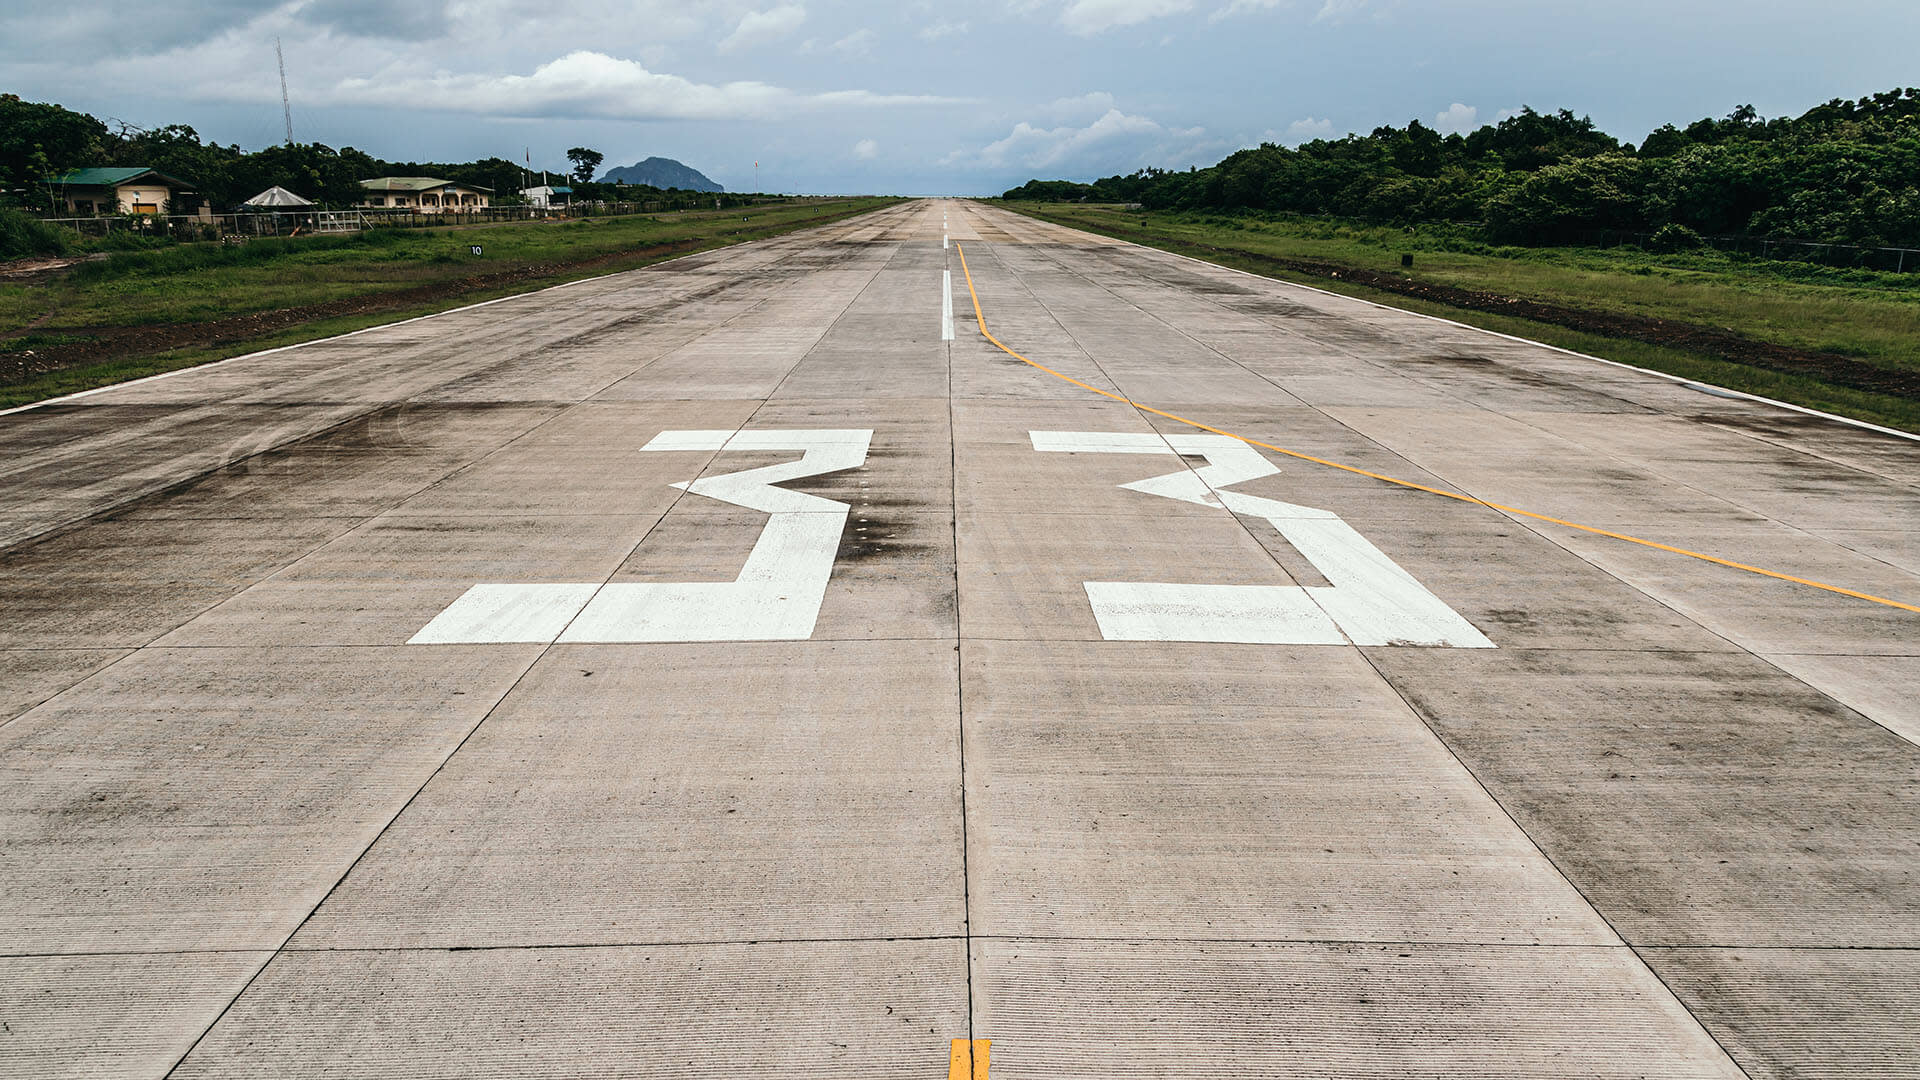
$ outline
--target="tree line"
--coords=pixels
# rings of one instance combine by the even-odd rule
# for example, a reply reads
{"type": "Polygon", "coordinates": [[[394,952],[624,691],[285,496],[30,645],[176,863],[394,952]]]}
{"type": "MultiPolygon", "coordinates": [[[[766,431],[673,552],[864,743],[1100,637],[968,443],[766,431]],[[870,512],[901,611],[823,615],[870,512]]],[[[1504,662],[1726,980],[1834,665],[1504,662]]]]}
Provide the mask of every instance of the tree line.
{"type": "MultiPolygon", "coordinates": [[[[543,174],[497,156],[470,162],[385,161],[351,147],[336,149],[316,142],[277,145],[254,151],[203,140],[191,126],[176,124],[150,129],[110,123],[56,104],[26,101],[13,94],[0,94],[0,205],[46,212],[54,201],[46,178],[84,167],[148,167],[190,182],[215,209],[226,210],[272,186],[281,186],[327,207],[344,208],[364,201],[360,180],[381,176],[429,176],[492,189],[495,203],[518,203],[520,188],[541,184],[543,174]]],[[[574,174],[545,173],[549,184],[574,184],[576,199],[659,202],[664,210],[711,204],[714,196],[697,192],[589,182],[603,156],[590,148],[577,147],[568,151],[574,174]]]]}
{"type": "Polygon", "coordinates": [[[1004,193],[1005,199],[1139,203],[1149,209],[1329,215],[1380,223],[1479,222],[1496,242],[1538,245],[1578,242],[1602,230],[1641,231],[1682,238],[1723,233],[1875,246],[1920,247],[1920,89],[1906,88],[1850,101],[1836,98],[1797,117],[1766,119],[1746,105],[1724,118],[1658,128],[1637,147],[1600,131],[1588,117],[1529,109],[1468,133],[1444,136],[1419,122],[1288,148],[1270,143],[1237,152],[1215,165],[1183,172],[1149,169],[1086,183],[1034,180],[1004,193]]]}

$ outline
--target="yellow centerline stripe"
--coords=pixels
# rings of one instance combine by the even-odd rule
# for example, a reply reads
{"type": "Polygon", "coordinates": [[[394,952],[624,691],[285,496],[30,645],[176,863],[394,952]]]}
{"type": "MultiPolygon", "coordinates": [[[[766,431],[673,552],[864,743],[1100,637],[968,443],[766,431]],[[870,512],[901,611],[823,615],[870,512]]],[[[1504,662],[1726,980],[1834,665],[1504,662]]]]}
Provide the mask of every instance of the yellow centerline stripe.
{"type": "Polygon", "coordinates": [[[949,1080],[989,1080],[989,1057],[991,1039],[952,1039],[950,1043],[950,1065],[949,1080]]]}
{"type": "Polygon", "coordinates": [[[1404,487],[1490,508],[1490,509],[1647,547],[1770,578],[1777,579],[1920,614],[1919,606],[1770,570],[1650,540],[1483,500],[1466,494],[1399,479],[1270,444],[1133,401],[1042,365],[1009,348],[988,330],[961,243],[955,241],[981,335],[1001,351],[1034,368],[1063,381],[1145,412],[1286,456],[1404,487]]]}

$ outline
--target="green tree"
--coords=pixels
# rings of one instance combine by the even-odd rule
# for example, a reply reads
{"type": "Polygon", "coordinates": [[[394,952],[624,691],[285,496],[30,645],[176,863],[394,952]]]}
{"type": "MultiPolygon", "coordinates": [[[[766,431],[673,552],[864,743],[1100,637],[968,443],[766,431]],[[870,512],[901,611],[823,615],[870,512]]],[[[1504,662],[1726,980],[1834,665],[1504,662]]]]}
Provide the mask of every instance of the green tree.
{"type": "Polygon", "coordinates": [[[592,182],[595,174],[604,159],[603,153],[584,147],[575,147],[567,151],[566,155],[573,164],[572,177],[577,181],[583,184],[592,182]]]}
{"type": "Polygon", "coordinates": [[[105,124],[88,114],[73,112],[55,104],[28,102],[12,94],[0,94],[0,202],[13,202],[45,209],[48,198],[45,181],[49,172],[62,173],[73,169],[104,164],[104,153],[110,134],[105,124]]]}
{"type": "Polygon", "coordinates": [[[321,143],[284,145],[278,144],[238,158],[231,166],[228,204],[235,204],[272,186],[279,186],[325,206],[342,208],[358,204],[365,194],[358,181],[391,172],[385,164],[350,146],[337,151],[321,143]]]}
{"type": "MultiPolygon", "coordinates": [[[[173,124],[150,130],[127,126],[107,148],[107,161],[114,165],[152,168],[192,184],[200,197],[215,207],[223,207],[237,198],[244,198],[254,193],[235,194],[230,178],[231,165],[243,155],[237,146],[222,147],[217,144],[203,143],[195,129],[186,125],[173,124]]],[[[172,212],[185,212],[186,206],[175,206],[172,212]]]]}
{"type": "Polygon", "coordinates": [[[1574,160],[1542,167],[1517,186],[1489,200],[1486,212],[1488,232],[1497,241],[1531,244],[1565,243],[1577,240],[1580,232],[1589,229],[1643,229],[1665,220],[1670,209],[1663,195],[1648,190],[1648,166],[1636,158],[1617,153],[1574,160]]]}
{"type": "Polygon", "coordinates": [[[1531,171],[1576,158],[1589,157],[1617,151],[1621,144],[1596,128],[1590,117],[1575,117],[1570,110],[1562,109],[1554,113],[1541,113],[1527,107],[1494,125],[1480,128],[1465,137],[1465,152],[1474,157],[1495,157],[1508,170],[1531,171]]]}

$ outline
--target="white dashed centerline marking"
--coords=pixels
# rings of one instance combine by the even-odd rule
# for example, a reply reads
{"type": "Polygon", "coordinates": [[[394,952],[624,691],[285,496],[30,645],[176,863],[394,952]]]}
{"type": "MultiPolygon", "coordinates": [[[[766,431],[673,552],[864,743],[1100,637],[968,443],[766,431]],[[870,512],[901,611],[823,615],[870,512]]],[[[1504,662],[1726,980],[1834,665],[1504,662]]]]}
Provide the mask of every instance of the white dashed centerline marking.
{"type": "Polygon", "coordinates": [[[945,270],[943,274],[942,315],[942,340],[952,341],[954,337],[951,270],[945,270]]]}

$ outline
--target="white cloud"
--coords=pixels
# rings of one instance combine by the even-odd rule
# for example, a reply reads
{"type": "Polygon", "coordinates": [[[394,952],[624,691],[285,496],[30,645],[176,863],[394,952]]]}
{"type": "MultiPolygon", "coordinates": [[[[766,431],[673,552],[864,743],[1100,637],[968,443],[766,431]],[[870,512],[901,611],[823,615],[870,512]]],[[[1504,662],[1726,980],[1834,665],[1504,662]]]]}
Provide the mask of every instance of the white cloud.
{"type": "Polygon", "coordinates": [[[873,31],[866,29],[860,29],[832,43],[830,49],[851,56],[864,56],[870,52],[874,38],[873,31]]]}
{"type": "Polygon", "coordinates": [[[1191,9],[1194,0],[1073,0],[1060,15],[1060,21],[1072,34],[1090,36],[1115,28],[1133,25],[1152,19],[1183,13],[1191,9]]]}
{"type": "Polygon", "coordinates": [[[730,52],[780,39],[790,35],[805,21],[806,13],[804,6],[796,4],[786,4],[763,11],[748,11],[741,19],[733,31],[716,46],[720,52],[730,52]]]}
{"type": "Polygon", "coordinates": [[[1111,109],[1085,126],[1064,125],[1046,128],[1020,121],[1007,136],[975,151],[957,151],[940,163],[978,168],[1043,170],[1053,175],[1091,175],[1130,171],[1147,166],[1167,167],[1214,160],[1231,147],[1221,140],[1208,138],[1204,128],[1172,129],[1151,119],[1111,109]]]}
{"type": "Polygon", "coordinates": [[[440,73],[426,77],[403,75],[345,79],[311,100],[329,104],[386,106],[404,100],[412,107],[504,117],[541,117],[587,115],[625,119],[709,119],[767,115],[818,107],[960,104],[964,99],[878,94],[859,89],[806,95],[761,82],[743,81],[715,85],[696,83],[679,76],[650,72],[637,62],[590,51],[576,51],[542,65],[528,75],[440,73]]]}
{"type": "Polygon", "coordinates": [[[878,145],[876,141],[870,138],[860,140],[853,145],[852,153],[855,158],[861,160],[871,160],[878,156],[878,145]]]}
{"type": "Polygon", "coordinates": [[[1138,135],[1163,135],[1166,129],[1149,118],[1127,115],[1114,108],[1084,128],[1062,126],[1049,129],[1036,128],[1023,121],[1017,124],[1008,136],[983,148],[979,155],[981,160],[991,165],[1018,164],[1036,168],[1052,166],[1095,144],[1138,135]]]}
{"type": "Polygon", "coordinates": [[[935,41],[945,37],[966,34],[970,28],[969,22],[963,21],[957,23],[941,20],[925,27],[918,32],[918,37],[926,41],[935,41]]]}
{"type": "Polygon", "coordinates": [[[1216,23],[1232,17],[1256,13],[1287,5],[1290,0],[1232,0],[1228,5],[1213,12],[1208,18],[1208,23],[1216,23]]]}
{"type": "Polygon", "coordinates": [[[1115,107],[1115,97],[1106,91],[1095,91],[1076,97],[1057,99],[1044,107],[1043,112],[1051,118],[1060,121],[1101,116],[1115,107]]]}
{"type": "Polygon", "coordinates": [[[1333,125],[1330,119],[1307,117],[1290,123],[1286,131],[1286,140],[1296,144],[1313,140],[1331,138],[1333,134],[1333,125]]]}
{"type": "Polygon", "coordinates": [[[1320,22],[1338,23],[1343,22],[1365,10],[1369,4],[1369,0],[1326,0],[1313,21],[1320,22]]]}
{"type": "Polygon", "coordinates": [[[1435,116],[1434,123],[1437,130],[1444,134],[1465,133],[1478,127],[1478,111],[1476,107],[1456,102],[1435,116]]]}

